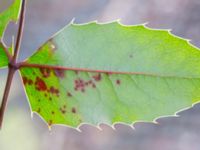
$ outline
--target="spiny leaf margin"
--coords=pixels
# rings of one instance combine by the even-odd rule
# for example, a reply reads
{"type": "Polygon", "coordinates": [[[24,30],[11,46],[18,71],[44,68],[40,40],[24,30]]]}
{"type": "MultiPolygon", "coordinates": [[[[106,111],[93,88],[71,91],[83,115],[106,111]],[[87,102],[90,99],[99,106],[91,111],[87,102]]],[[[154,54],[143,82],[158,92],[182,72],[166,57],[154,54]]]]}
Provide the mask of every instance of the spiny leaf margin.
{"type": "MultiPolygon", "coordinates": [[[[188,44],[189,45],[195,48],[195,49],[199,49],[198,48],[194,46],[191,44],[190,44],[189,40],[186,40],[182,38],[176,36],[172,34],[170,34],[172,33],[168,30],[152,29],[143,24],[144,25],[139,25],[129,26],[126,27],[129,27],[142,26],[149,30],[158,31],[162,31],[166,32],[172,36],[176,38],[178,38],[182,40],[188,44]]],[[[81,26],[83,25],[75,24],[72,22],[73,23],[69,23],[71,24],[67,26],[73,25],[77,26],[81,26]]],[[[156,119],[154,119],[151,121],[150,122],[154,121],[153,122],[155,123],[157,119],[157,118],[161,118],[160,117],[156,117],[156,119]]],[[[194,102],[193,103],[193,104],[187,107],[192,107],[192,105],[193,105],[198,102],[196,101],[194,102]]],[[[124,25],[120,24],[122,23],[117,22],[119,25],[124,26],[126,25],[124,25]]],[[[119,122],[112,122],[112,125],[117,123],[119,122]]],[[[173,116],[174,114],[174,113],[170,115],[167,115],[168,116],[173,116]]],[[[100,123],[94,125],[100,126],[98,125],[101,124],[101,123],[100,123]]],[[[80,125],[74,127],[78,128],[77,127],[79,128],[80,125]]],[[[165,117],[166,115],[165,115],[161,116],[161,117],[165,117]]],[[[55,36],[61,32],[63,31],[60,31],[60,32],[55,35],[55,36]]],[[[51,46],[52,43],[48,43],[51,44],[48,46],[51,46]]],[[[104,70],[106,71],[110,72],[108,70],[104,70]]],[[[143,122],[147,122],[144,120],[144,121],[142,120],[143,122]]],[[[139,121],[135,121],[133,123],[137,122],[139,121]]],[[[103,25],[105,24],[101,24],[99,25],[103,25]]],[[[65,70],[69,70],[71,69],[67,69],[65,70]]],[[[90,24],[91,24],[91,23],[87,23],[90,24]]],[[[33,56],[35,55],[34,53],[33,56]]],[[[89,124],[91,123],[86,123],[89,124]]],[[[93,23],[95,22],[91,22],[93,23]]],[[[95,23],[97,23],[96,21],[95,23]]],[[[101,122],[103,123],[105,122],[101,122]]],[[[176,116],[176,113],[175,114],[176,116]]]]}

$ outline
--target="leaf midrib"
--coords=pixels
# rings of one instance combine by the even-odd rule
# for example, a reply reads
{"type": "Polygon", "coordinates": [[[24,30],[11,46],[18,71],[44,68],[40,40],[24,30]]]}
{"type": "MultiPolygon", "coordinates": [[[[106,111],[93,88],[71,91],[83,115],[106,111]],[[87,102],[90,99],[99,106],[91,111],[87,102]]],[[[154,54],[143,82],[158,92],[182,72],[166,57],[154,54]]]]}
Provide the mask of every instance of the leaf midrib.
{"type": "Polygon", "coordinates": [[[114,74],[135,75],[139,75],[155,77],[166,78],[174,78],[191,79],[200,79],[200,77],[187,77],[181,76],[167,75],[155,74],[151,73],[139,72],[125,72],[115,71],[99,70],[84,68],[78,68],[68,67],[56,66],[50,65],[38,64],[34,64],[25,62],[21,62],[20,64],[19,62],[19,68],[43,68],[57,70],[55,69],[62,70],[75,71],[86,72],[97,73],[114,74]]]}

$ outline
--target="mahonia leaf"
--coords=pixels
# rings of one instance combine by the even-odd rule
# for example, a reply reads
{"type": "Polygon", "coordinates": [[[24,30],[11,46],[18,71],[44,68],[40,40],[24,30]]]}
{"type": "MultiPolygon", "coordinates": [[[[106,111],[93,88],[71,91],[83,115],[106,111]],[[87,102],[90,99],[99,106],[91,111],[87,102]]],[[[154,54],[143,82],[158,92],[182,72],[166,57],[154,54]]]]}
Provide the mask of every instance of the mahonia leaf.
{"type": "Polygon", "coordinates": [[[25,61],[23,68],[20,69],[27,95],[29,99],[32,111],[39,113],[50,126],[53,124],[62,124],[76,127],[83,123],[87,123],[97,125],[101,123],[112,124],[119,122],[130,124],[139,121],[152,121],[156,118],[163,116],[173,115],[178,111],[185,108],[190,107],[200,99],[200,50],[193,46],[186,40],[174,36],[167,31],[163,30],[156,30],[148,28],[143,25],[131,26],[125,26],[116,22],[105,24],[99,24],[95,22],[83,25],[70,24],[54,36],[48,41],[35,53],[25,61]]]}
{"type": "Polygon", "coordinates": [[[19,9],[20,11],[21,0],[16,0],[11,4],[13,5],[10,5],[7,9],[0,13],[0,68],[4,67],[8,65],[8,57],[6,53],[6,49],[4,48],[7,48],[8,49],[10,53],[12,53],[13,47],[8,48],[3,44],[2,37],[6,27],[10,20],[11,21],[17,21],[18,17],[19,9]]]}
{"type": "Polygon", "coordinates": [[[9,60],[5,51],[4,46],[0,41],[0,68],[4,67],[8,65],[9,60]]]}
{"type": "Polygon", "coordinates": [[[8,8],[1,13],[0,14],[0,36],[1,38],[3,34],[6,27],[9,22],[9,21],[13,20],[11,21],[17,21],[20,8],[21,4],[21,0],[13,0],[15,1],[11,4],[13,5],[8,6],[10,7],[8,8]]]}

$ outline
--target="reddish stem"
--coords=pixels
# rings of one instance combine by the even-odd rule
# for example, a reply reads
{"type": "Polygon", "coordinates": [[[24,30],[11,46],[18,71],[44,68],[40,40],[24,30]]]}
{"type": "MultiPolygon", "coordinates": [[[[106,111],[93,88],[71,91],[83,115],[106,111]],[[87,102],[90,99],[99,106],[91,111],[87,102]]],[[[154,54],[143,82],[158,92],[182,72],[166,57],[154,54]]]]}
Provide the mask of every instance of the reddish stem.
{"type": "Polygon", "coordinates": [[[22,5],[20,13],[20,16],[19,25],[17,39],[16,43],[15,48],[13,59],[13,61],[15,64],[18,56],[18,55],[21,44],[22,36],[24,28],[25,13],[25,10],[26,0],[22,0],[22,5]]]}
{"type": "Polygon", "coordinates": [[[0,130],[2,127],[3,119],[7,103],[8,96],[9,94],[12,81],[15,71],[14,69],[10,68],[9,69],[7,80],[6,85],[4,92],[3,98],[0,110],[0,130]]]}
{"type": "MultiPolygon", "coordinates": [[[[2,127],[2,125],[5,111],[7,104],[9,94],[13,78],[15,71],[19,69],[17,62],[16,63],[18,55],[21,44],[22,37],[24,25],[25,9],[26,0],[22,0],[22,6],[20,12],[20,17],[19,24],[18,33],[16,41],[15,49],[14,54],[14,56],[10,56],[6,53],[8,56],[9,60],[9,64],[8,66],[9,68],[7,80],[4,92],[2,102],[0,109],[0,130],[2,127]]],[[[5,52],[7,52],[7,50],[5,49],[4,48],[5,52]]]]}

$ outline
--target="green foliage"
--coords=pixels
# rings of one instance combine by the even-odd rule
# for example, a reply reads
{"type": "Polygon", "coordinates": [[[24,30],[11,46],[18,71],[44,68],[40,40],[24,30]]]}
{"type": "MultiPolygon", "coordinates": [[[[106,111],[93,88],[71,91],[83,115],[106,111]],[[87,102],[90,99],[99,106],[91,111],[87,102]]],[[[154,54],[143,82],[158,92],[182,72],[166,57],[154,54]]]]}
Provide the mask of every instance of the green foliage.
{"type": "MultiPolygon", "coordinates": [[[[8,8],[2,12],[0,14],[0,68],[3,67],[7,66],[8,64],[8,58],[5,52],[5,48],[3,47],[5,47],[2,43],[2,38],[4,31],[5,30],[7,25],[11,20],[13,21],[17,21],[18,17],[18,13],[20,9],[21,0],[15,0],[9,8],[8,8]]],[[[10,48],[9,52],[13,51],[11,49],[13,48],[10,48]]]]}
{"type": "MultiPolygon", "coordinates": [[[[191,106],[195,103],[199,102],[200,96],[200,53],[199,49],[191,45],[185,40],[171,35],[168,31],[160,30],[155,30],[148,28],[143,25],[133,26],[124,26],[116,22],[105,24],[98,24],[94,22],[84,25],[70,24],[59,32],[43,45],[29,58],[20,64],[20,71],[28,98],[31,105],[32,111],[36,112],[41,115],[50,126],[53,124],[62,124],[76,127],[83,123],[89,123],[95,125],[102,123],[113,124],[113,123],[122,122],[130,124],[139,121],[152,121],[156,118],[163,116],[173,115],[178,111],[191,106]]],[[[7,14],[12,12],[15,19],[18,13],[16,12],[19,7],[19,1],[16,1],[6,12],[4,15],[0,15],[0,19],[6,20],[10,20],[7,14]]],[[[8,57],[0,45],[0,66],[4,66],[8,64],[8,57]]],[[[0,26],[2,33],[8,21],[0,26]]]]}
{"type": "Polygon", "coordinates": [[[3,48],[3,44],[1,42],[0,44],[0,68],[5,67],[8,65],[8,58],[3,48]]]}
{"type": "Polygon", "coordinates": [[[0,14],[0,36],[1,38],[3,34],[6,27],[10,20],[15,21],[17,21],[18,17],[18,13],[20,9],[21,0],[14,0],[14,1],[11,6],[8,6],[10,7],[1,13],[0,14]]]}
{"type": "Polygon", "coordinates": [[[142,25],[136,26],[123,26],[116,22],[108,24],[101,24],[91,23],[84,25],[79,25],[71,24],[66,27],[46,43],[34,54],[25,63],[32,64],[48,65],[48,67],[42,69],[30,68],[22,68],[21,71],[24,81],[28,97],[33,111],[37,112],[50,124],[64,124],[76,127],[82,123],[88,123],[96,125],[103,123],[112,124],[118,122],[122,122],[130,124],[137,121],[151,121],[160,116],[172,115],[179,110],[191,106],[199,100],[200,94],[199,90],[200,80],[200,53],[198,49],[188,44],[187,41],[173,36],[166,31],[149,29],[142,25]]]}

